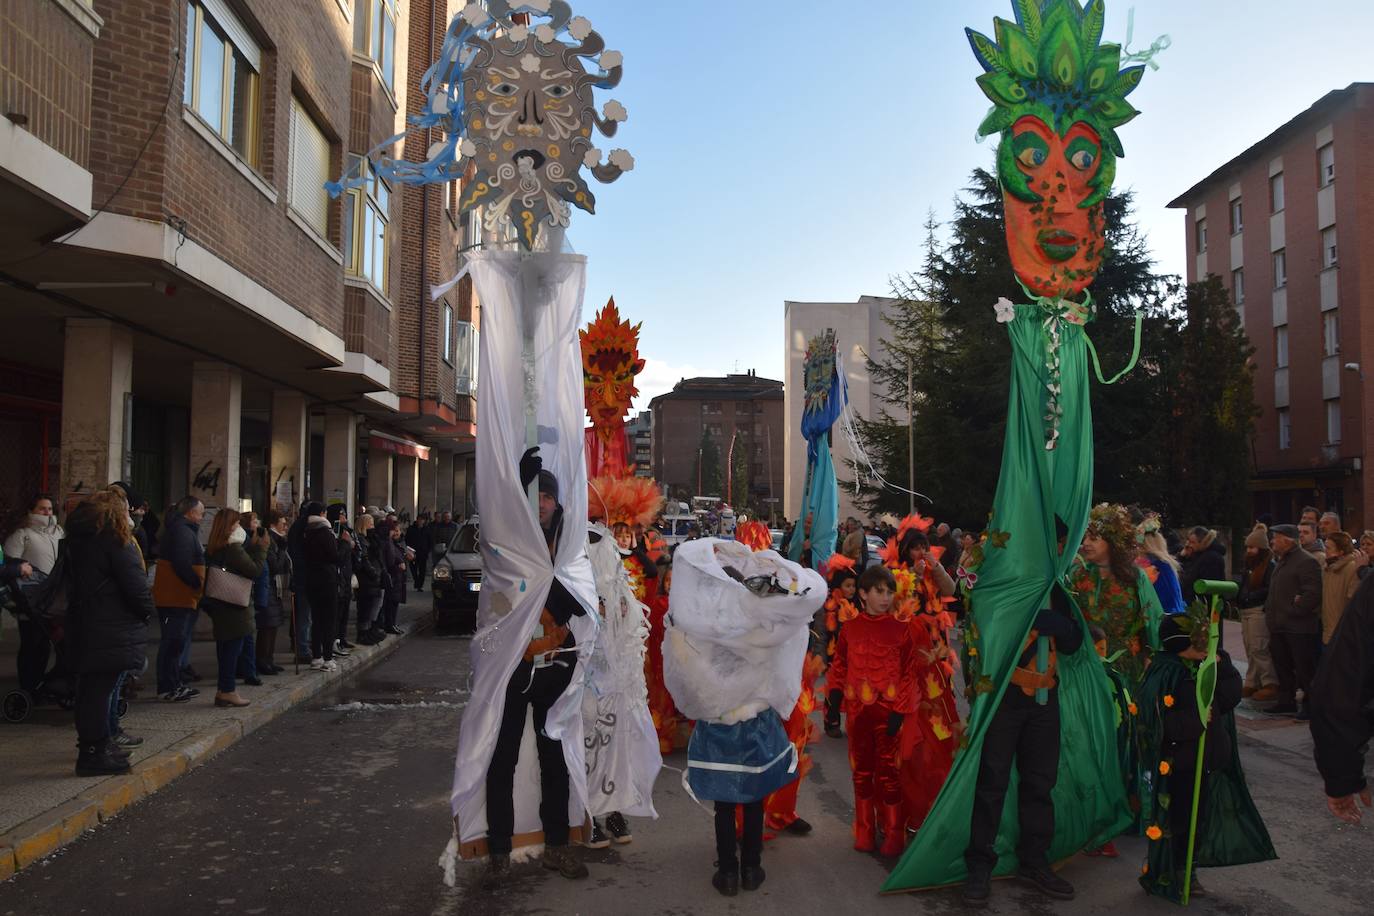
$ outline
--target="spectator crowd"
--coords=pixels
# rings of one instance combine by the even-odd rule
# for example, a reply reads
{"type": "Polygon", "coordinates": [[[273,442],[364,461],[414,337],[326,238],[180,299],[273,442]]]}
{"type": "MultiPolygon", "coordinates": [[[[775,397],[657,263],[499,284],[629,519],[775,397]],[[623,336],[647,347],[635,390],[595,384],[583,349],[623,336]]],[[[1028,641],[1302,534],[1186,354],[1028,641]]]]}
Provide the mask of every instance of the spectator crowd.
{"type": "Polygon", "coordinates": [[[265,686],[264,678],[285,673],[284,659],[315,672],[331,672],[357,645],[374,645],[401,633],[397,612],[407,601],[407,584],[422,592],[431,557],[446,546],[458,526],[450,512],[404,521],[393,508],[365,508],[351,521],[344,505],[306,501],[294,513],[213,510],[193,495],[185,497],[157,517],[142,496],[122,481],[76,501],[61,525],[53,497],[37,493],[4,527],[0,571],[0,600],[18,625],[17,674],[26,706],[56,703],[74,710],[78,740],[77,776],[127,773],[130,750],[144,742],[121,727],[121,713],[146,682],[153,682],[159,702],[184,705],[201,696],[202,674],[191,665],[191,646],[203,613],[215,644],[214,707],[241,709],[253,701],[241,688],[265,686]],[[150,650],[150,624],[157,619],[156,649],[150,650]]]}

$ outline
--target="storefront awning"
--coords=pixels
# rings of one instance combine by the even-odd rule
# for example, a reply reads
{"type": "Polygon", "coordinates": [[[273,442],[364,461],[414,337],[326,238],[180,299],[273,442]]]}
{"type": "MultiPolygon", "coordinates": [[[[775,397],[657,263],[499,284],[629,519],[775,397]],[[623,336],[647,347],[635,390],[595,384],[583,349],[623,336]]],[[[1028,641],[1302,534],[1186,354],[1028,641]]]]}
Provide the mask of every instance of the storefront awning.
{"type": "Polygon", "coordinates": [[[430,448],[413,441],[374,430],[369,432],[371,446],[379,450],[405,456],[415,457],[421,460],[429,461],[430,448]]]}

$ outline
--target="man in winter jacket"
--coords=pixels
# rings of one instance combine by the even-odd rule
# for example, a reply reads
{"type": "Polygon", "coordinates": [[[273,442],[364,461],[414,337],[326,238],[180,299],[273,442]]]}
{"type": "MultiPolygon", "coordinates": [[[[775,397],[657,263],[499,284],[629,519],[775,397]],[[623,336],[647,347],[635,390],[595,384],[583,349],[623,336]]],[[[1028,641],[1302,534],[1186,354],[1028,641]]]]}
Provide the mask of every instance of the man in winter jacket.
{"type": "Polygon", "coordinates": [[[305,584],[305,567],[303,549],[303,538],[309,517],[307,510],[316,504],[308,501],[301,505],[300,514],[290,527],[287,534],[288,552],[293,565],[293,579],[291,583],[295,613],[295,630],[294,634],[296,659],[298,663],[307,664],[311,662],[311,644],[312,616],[310,603],[305,584]]]}
{"type": "Polygon", "coordinates": [[[1270,635],[1270,653],[1279,683],[1279,698],[1276,705],[1266,711],[1274,714],[1296,714],[1301,721],[1310,718],[1306,696],[1316,667],[1322,598],[1322,572],[1318,561],[1299,547],[1299,531],[1295,525],[1274,525],[1272,549],[1277,559],[1265,605],[1265,619],[1270,635]],[[1304,691],[1304,704],[1299,708],[1296,700],[1296,690],[1304,691]]]}
{"type": "Polygon", "coordinates": [[[435,548],[434,533],[435,526],[431,525],[427,514],[422,514],[407,528],[404,538],[406,545],[413,549],[414,557],[409,562],[410,569],[416,592],[423,592],[423,586],[430,557],[435,548]]]}
{"type": "Polygon", "coordinates": [[[313,670],[324,671],[338,670],[334,659],[334,629],[336,618],[335,612],[339,587],[338,540],[329,521],[325,516],[325,508],[318,502],[310,502],[305,506],[304,515],[306,522],[301,541],[304,589],[308,597],[313,617],[312,623],[311,666],[313,670]]]}
{"type": "Polygon", "coordinates": [[[356,646],[346,639],[350,607],[353,596],[352,582],[355,574],[354,563],[354,552],[355,534],[348,522],[346,504],[333,502],[326,511],[326,518],[337,532],[338,584],[334,633],[334,656],[346,658],[356,646]]]}
{"type": "Polygon", "coordinates": [[[1364,774],[1366,746],[1374,734],[1374,631],[1374,579],[1366,579],[1349,604],[1324,652],[1310,691],[1311,728],[1315,761],[1324,782],[1329,811],[1348,823],[1359,823],[1362,817],[1360,803],[1366,808],[1374,806],[1374,800],[1364,774]]]}
{"type": "Polygon", "coordinates": [[[1194,591],[1194,583],[1200,580],[1223,581],[1227,579],[1224,545],[1217,541],[1217,531],[1198,526],[1189,531],[1183,552],[1183,566],[1179,576],[1179,582],[1185,604],[1191,604],[1197,597],[1194,591]]]}
{"type": "Polygon", "coordinates": [[[166,521],[160,543],[161,556],[157,561],[152,596],[157,609],[161,632],[157,658],[157,691],[164,701],[184,703],[200,693],[183,684],[181,658],[192,636],[196,610],[204,588],[205,554],[199,536],[199,527],[205,512],[203,502],[188,495],[178,503],[175,512],[166,521]]]}

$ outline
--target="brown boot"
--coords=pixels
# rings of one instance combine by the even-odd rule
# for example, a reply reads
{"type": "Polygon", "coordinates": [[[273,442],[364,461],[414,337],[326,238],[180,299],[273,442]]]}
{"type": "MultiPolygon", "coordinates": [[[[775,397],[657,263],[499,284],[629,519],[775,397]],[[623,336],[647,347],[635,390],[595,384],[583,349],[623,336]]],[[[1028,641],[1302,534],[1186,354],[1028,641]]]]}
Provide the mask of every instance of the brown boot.
{"type": "Polygon", "coordinates": [[[214,699],[214,705],[221,708],[228,707],[238,708],[250,706],[251,701],[243,698],[236,691],[228,693],[221,693],[217,692],[214,699]]]}
{"type": "Polygon", "coordinates": [[[1271,702],[1277,699],[1278,693],[1276,688],[1272,686],[1265,686],[1258,689],[1251,695],[1250,699],[1256,702],[1271,702]]]}

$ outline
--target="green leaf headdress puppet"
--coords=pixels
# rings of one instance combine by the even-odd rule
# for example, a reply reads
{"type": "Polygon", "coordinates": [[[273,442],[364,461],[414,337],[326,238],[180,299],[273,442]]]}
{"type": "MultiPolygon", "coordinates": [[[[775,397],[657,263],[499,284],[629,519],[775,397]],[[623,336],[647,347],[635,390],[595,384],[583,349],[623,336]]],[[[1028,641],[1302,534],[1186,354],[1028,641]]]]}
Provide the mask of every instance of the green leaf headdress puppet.
{"type": "Polygon", "coordinates": [[[1126,99],[1141,81],[1145,65],[1122,68],[1122,46],[1103,42],[1104,0],[1090,0],[1085,7],[1077,0],[1014,0],[1016,22],[995,18],[994,40],[971,29],[965,29],[974,52],[985,72],[977,81],[994,106],[978,130],[981,137],[1001,133],[997,170],[1004,193],[1007,233],[1013,267],[1020,281],[1037,296],[1056,298],[1079,293],[1090,284],[1102,262],[1105,228],[1101,207],[1115,177],[1116,158],[1124,154],[1116,130],[1139,113],[1126,99]]]}

